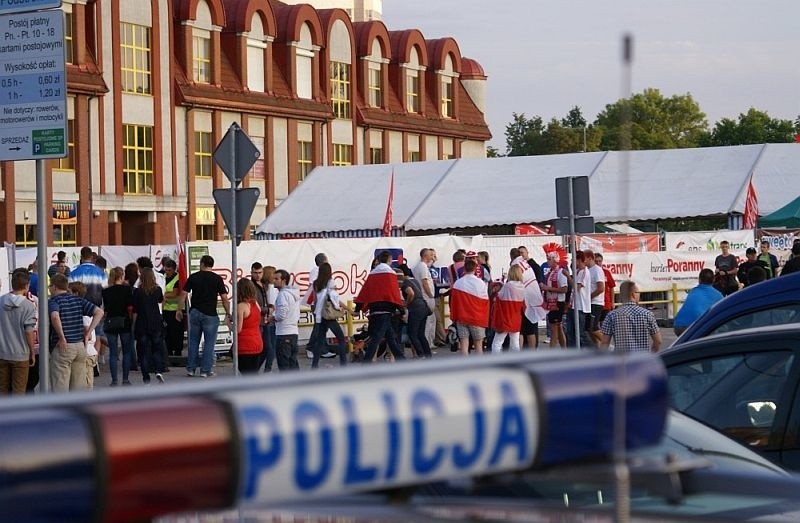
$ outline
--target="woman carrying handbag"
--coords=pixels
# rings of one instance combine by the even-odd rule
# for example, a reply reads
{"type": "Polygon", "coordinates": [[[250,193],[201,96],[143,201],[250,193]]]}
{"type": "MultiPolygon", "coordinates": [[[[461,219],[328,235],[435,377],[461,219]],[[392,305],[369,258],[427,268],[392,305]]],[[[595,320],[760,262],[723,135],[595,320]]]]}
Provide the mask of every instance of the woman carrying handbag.
{"type": "Polygon", "coordinates": [[[345,366],[347,357],[345,336],[337,320],[346,314],[346,309],[341,306],[338,294],[334,288],[334,282],[332,278],[332,269],[330,263],[324,262],[319,267],[319,274],[313,285],[315,295],[314,312],[315,323],[312,338],[315,342],[313,348],[312,368],[318,368],[320,358],[325,349],[327,332],[330,330],[338,340],[338,353],[341,366],[345,366]],[[324,313],[327,307],[328,313],[324,313]]]}
{"type": "Polygon", "coordinates": [[[107,337],[110,351],[109,358],[110,371],[112,379],[111,387],[119,385],[118,372],[119,350],[122,349],[122,385],[132,385],[128,377],[134,361],[134,349],[131,328],[130,312],[132,308],[132,296],[131,287],[126,283],[124,270],[120,267],[113,267],[109,273],[108,287],[102,291],[105,313],[104,324],[104,331],[107,337]]]}

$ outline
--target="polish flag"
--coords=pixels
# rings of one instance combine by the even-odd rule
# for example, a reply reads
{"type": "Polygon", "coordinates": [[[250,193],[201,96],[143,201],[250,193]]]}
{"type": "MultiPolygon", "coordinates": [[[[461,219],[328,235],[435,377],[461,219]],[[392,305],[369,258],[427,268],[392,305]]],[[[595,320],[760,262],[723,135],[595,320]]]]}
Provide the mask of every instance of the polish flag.
{"type": "Polygon", "coordinates": [[[455,282],[451,291],[450,300],[450,315],[452,320],[462,324],[483,327],[487,326],[489,318],[489,302],[486,282],[472,274],[466,274],[455,282]]]}
{"type": "Polygon", "coordinates": [[[394,270],[387,264],[381,263],[374,268],[369,274],[367,279],[358,295],[355,299],[355,303],[361,304],[362,310],[368,311],[370,303],[381,302],[387,302],[395,304],[400,308],[404,305],[401,295],[397,275],[394,270]]]}
{"type": "Polygon", "coordinates": [[[391,236],[393,216],[393,203],[394,181],[394,172],[393,169],[391,173],[390,186],[387,207],[383,224],[382,231],[383,236],[387,237],[391,236]]]}
{"type": "Polygon", "coordinates": [[[496,332],[518,332],[520,328],[522,320],[522,314],[525,307],[525,287],[521,282],[515,281],[507,281],[495,297],[490,325],[496,332]]]}
{"type": "Polygon", "coordinates": [[[758,202],[755,190],[752,181],[752,175],[749,182],[743,216],[743,229],[755,229],[757,225],[758,213],[758,202]]]}
{"type": "Polygon", "coordinates": [[[180,289],[182,290],[188,278],[186,263],[186,258],[184,246],[180,238],[178,219],[175,215],[174,220],[175,234],[176,244],[178,251],[177,269],[179,280],[178,284],[180,289]]]}
{"type": "Polygon", "coordinates": [[[544,300],[539,285],[534,272],[528,263],[521,256],[512,261],[511,266],[518,265],[523,269],[523,284],[525,288],[525,309],[524,313],[527,319],[533,323],[537,323],[546,317],[547,311],[542,307],[544,300]]]}

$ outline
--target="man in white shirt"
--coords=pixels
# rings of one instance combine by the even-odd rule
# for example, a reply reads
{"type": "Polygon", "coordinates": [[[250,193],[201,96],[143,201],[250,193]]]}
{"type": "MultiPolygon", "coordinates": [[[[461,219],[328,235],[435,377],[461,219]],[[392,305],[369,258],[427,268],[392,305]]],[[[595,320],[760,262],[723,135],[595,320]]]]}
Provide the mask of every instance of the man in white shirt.
{"type": "MultiPolygon", "coordinates": [[[[412,269],[412,273],[415,280],[419,283],[423,293],[423,298],[427,305],[430,311],[435,312],[434,287],[430,272],[430,268],[433,262],[433,250],[428,248],[423,248],[420,252],[420,260],[412,269]]],[[[430,346],[433,346],[436,322],[435,314],[432,314],[427,317],[425,328],[425,336],[430,346]]]]}
{"type": "Polygon", "coordinates": [[[276,358],[280,372],[291,370],[299,370],[299,364],[297,359],[299,330],[298,325],[300,314],[300,300],[299,291],[294,287],[289,285],[290,276],[287,271],[281,269],[274,272],[273,283],[278,290],[278,295],[275,300],[275,310],[269,316],[268,321],[272,321],[276,326],[276,358]]]}
{"type": "Polygon", "coordinates": [[[591,340],[588,332],[586,328],[586,321],[591,315],[591,302],[590,289],[591,281],[589,272],[586,266],[584,253],[581,251],[577,251],[576,256],[576,272],[575,276],[577,289],[577,293],[573,293],[571,303],[571,311],[566,317],[566,326],[567,342],[569,347],[576,347],[575,324],[575,313],[578,317],[578,327],[582,348],[590,348],[595,345],[591,340]]]}
{"type": "Polygon", "coordinates": [[[596,264],[593,250],[583,250],[586,266],[590,276],[591,314],[587,327],[595,344],[599,344],[602,338],[602,334],[600,330],[600,319],[602,315],[605,301],[605,275],[601,267],[596,264]]]}

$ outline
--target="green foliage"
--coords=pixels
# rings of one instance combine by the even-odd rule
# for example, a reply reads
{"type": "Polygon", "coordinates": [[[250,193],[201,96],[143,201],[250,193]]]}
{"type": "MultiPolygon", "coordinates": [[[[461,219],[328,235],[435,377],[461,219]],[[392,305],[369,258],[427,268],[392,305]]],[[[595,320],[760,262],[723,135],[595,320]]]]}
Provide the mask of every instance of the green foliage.
{"type": "Polygon", "coordinates": [[[629,110],[630,132],[630,148],[634,150],[645,149],[662,149],[698,147],[708,133],[706,116],[700,109],[699,105],[689,93],[665,98],[658,89],[649,88],[640,93],[635,94],[628,100],[622,99],[606,106],[605,110],[598,115],[595,123],[602,131],[601,150],[621,150],[623,143],[623,114],[629,110]]]}
{"type": "Polygon", "coordinates": [[[526,156],[534,154],[535,143],[540,139],[542,132],[544,128],[542,118],[538,116],[528,119],[524,114],[512,113],[513,121],[506,126],[506,156],[526,156]]]}
{"type": "Polygon", "coordinates": [[[498,149],[490,145],[488,147],[487,145],[486,156],[488,158],[496,158],[504,156],[498,151],[498,149]]]}
{"type": "Polygon", "coordinates": [[[721,146],[772,143],[788,143],[793,142],[800,123],[800,118],[793,124],[791,120],[784,120],[772,118],[765,112],[751,107],[747,113],[740,114],[737,121],[728,118],[724,118],[716,123],[711,133],[708,145],[715,146],[721,146]]]}
{"type": "Polygon", "coordinates": [[[579,107],[575,106],[569,112],[566,117],[560,120],[553,119],[545,126],[542,119],[539,115],[529,119],[522,114],[513,113],[514,120],[506,128],[507,156],[513,156],[556,154],[578,152],[584,151],[584,138],[587,151],[598,150],[602,133],[595,126],[587,125],[579,107]]]}

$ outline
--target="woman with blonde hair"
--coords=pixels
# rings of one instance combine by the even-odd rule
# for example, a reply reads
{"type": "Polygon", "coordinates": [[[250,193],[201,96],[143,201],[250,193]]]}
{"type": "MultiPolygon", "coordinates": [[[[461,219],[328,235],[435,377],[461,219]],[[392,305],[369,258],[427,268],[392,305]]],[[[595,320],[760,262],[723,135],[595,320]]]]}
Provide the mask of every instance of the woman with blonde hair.
{"type": "Polygon", "coordinates": [[[150,370],[154,371],[156,379],[161,383],[165,381],[163,376],[164,366],[162,346],[163,342],[163,320],[159,305],[163,300],[163,292],[156,282],[155,274],[152,268],[146,267],[140,270],[139,287],[134,290],[133,297],[133,310],[134,336],[142,358],[141,369],[143,380],[146,385],[150,383],[150,370]]]}
{"type": "Polygon", "coordinates": [[[261,333],[261,310],[256,299],[257,290],[254,283],[249,278],[241,278],[237,284],[237,325],[238,341],[237,358],[239,371],[243,374],[257,374],[259,367],[259,359],[263,349],[263,341],[261,333]]]}
{"type": "Polygon", "coordinates": [[[128,377],[134,361],[134,348],[131,328],[132,288],[126,283],[124,270],[120,267],[114,267],[109,271],[108,286],[102,292],[105,315],[104,324],[104,331],[107,337],[109,348],[109,364],[112,381],[111,386],[119,385],[118,374],[119,349],[122,348],[122,385],[132,385],[128,377]]]}
{"type": "Polygon", "coordinates": [[[519,340],[519,331],[525,306],[525,288],[522,282],[523,278],[522,268],[518,265],[514,265],[509,270],[506,282],[495,296],[490,321],[490,326],[495,332],[491,348],[493,354],[501,353],[504,340],[508,335],[510,350],[516,352],[520,351],[519,340]]]}

